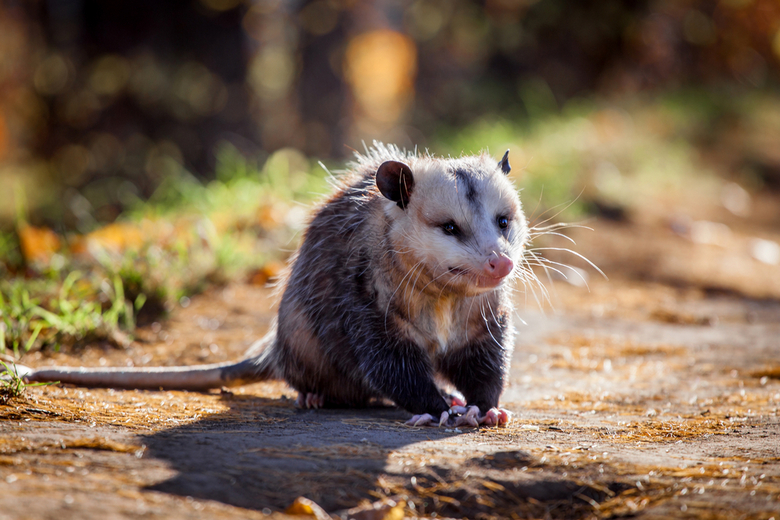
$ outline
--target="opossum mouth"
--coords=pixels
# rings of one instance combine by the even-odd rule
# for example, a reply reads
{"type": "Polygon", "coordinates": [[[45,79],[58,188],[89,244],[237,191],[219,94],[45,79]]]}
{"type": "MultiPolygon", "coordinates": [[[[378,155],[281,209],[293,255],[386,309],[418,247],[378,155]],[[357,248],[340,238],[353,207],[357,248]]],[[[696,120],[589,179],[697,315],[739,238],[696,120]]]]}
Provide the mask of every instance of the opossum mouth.
{"type": "Polygon", "coordinates": [[[480,275],[471,270],[454,267],[448,267],[448,273],[452,275],[466,277],[471,284],[477,287],[484,288],[493,288],[498,286],[503,281],[505,277],[495,277],[480,275]]]}

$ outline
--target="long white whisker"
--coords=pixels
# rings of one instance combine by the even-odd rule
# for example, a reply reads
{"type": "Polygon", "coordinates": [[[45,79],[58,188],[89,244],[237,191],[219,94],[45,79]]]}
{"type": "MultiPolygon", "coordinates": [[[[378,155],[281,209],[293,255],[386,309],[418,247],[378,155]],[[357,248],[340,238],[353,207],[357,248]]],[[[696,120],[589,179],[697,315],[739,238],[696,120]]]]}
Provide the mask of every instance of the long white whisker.
{"type": "Polygon", "coordinates": [[[533,233],[537,233],[538,232],[543,233],[551,231],[555,231],[563,229],[584,229],[588,230],[593,231],[593,228],[580,223],[573,223],[560,222],[552,224],[545,226],[535,226],[529,227],[529,231],[533,233]]]}
{"type": "Polygon", "coordinates": [[[417,268],[422,262],[418,262],[407,272],[401,280],[396,288],[388,299],[385,311],[384,321],[385,329],[387,328],[387,321],[389,312],[389,308],[393,301],[395,296],[398,292],[406,279],[412,275],[417,268]]]}
{"type": "MultiPolygon", "coordinates": [[[[498,346],[503,350],[503,345],[495,337],[490,329],[489,323],[487,323],[487,329],[489,334],[493,340],[496,344],[498,346]]],[[[486,299],[485,302],[487,305],[493,318],[494,323],[498,323],[498,320],[493,310],[489,299],[486,299]]]]}
{"type": "MultiPolygon", "coordinates": [[[[581,196],[584,191],[584,187],[583,190],[576,197],[563,207],[556,213],[541,222],[542,223],[548,222],[558,216],[565,211],[575,203],[581,196]]],[[[548,210],[542,213],[539,217],[543,215],[548,211],[554,210],[556,208],[563,205],[562,203],[548,209],[548,210]]]]}
{"type": "MultiPolygon", "coordinates": [[[[531,268],[527,258],[523,256],[522,261],[528,266],[525,270],[529,276],[528,277],[528,282],[536,285],[539,289],[543,296],[543,301],[547,301],[552,307],[552,304],[548,290],[531,268]]],[[[541,308],[541,304],[532,285],[525,285],[531,290],[533,295],[539,306],[541,308]]],[[[536,254],[531,251],[527,252],[536,258],[536,254]]],[[[548,280],[552,285],[552,280],[547,272],[548,280]]]]}
{"type": "Polygon", "coordinates": [[[541,233],[532,235],[532,238],[537,238],[543,236],[558,236],[567,240],[576,245],[576,242],[570,237],[562,233],[554,232],[543,232],[545,233],[541,233]]]}
{"type": "MultiPolygon", "coordinates": [[[[590,290],[587,279],[578,269],[571,266],[567,264],[556,262],[544,257],[538,257],[538,261],[539,260],[546,264],[556,265],[563,268],[567,268],[580,278],[586,286],[590,290]]],[[[560,273],[564,278],[568,280],[568,277],[562,272],[550,266],[546,267],[560,273]]],[[[535,264],[541,267],[545,268],[545,266],[540,264],[535,264]]]]}
{"type": "Polygon", "coordinates": [[[571,250],[567,248],[542,247],[534,248],[528,250],[530,251],[541,251],[545,250],[560,251],[566,252],[574,255],[578,257],[583,260],[591,266],[607,280],[609,279],[604,272],[597,266],[591,261],[581,254],[571,250]]]}

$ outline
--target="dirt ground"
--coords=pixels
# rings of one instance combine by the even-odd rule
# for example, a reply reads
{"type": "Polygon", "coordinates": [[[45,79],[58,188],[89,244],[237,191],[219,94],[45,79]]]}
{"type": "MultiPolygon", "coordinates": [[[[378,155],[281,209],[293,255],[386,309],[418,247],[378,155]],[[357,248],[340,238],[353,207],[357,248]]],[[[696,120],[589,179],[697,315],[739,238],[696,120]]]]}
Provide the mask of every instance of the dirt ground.
{"type": "MultiPolygon", "coordinates": [[[[292,405],[296,394],[282,383],[264,383],[219,393],[124,391],[56,386],[29,389],[25,398],[0,407],[0,519],[223,518],[235,519],[280,516],[299,496],[311,499],[328,513],[359,518],[442,517],[491,518],[780,518],[780,268],[765,251],[780,240],[780,200],[764,195],[753,201],[751,217],[734,217],[716,203],[692,205],[677,201],[633,212],[627,221],[594,220],[594,231],[574,230],[575,249],[595,261],[610,277],[605,281],[590,270],[587,288],[576,280],[547,282],[551,304],[538,305],[530,292],[518,291],[518,335],[510,381],[501,403],[516,414],[509,427],[454,430],[404,426],[407,413],[393,408],[301,412],[292,405]]],[[[30,365],[169,365],[211,362],[234,358],[267,329],[274,313],[269,289],[239,284],[211,290],[176,309],[168,321],[141,329],[136,342],[126,350],[95,344],[78,352],[33,354],[23,360],[30,365]]],[[[298,512],[319,512],[299,504],[298,512]]]]}

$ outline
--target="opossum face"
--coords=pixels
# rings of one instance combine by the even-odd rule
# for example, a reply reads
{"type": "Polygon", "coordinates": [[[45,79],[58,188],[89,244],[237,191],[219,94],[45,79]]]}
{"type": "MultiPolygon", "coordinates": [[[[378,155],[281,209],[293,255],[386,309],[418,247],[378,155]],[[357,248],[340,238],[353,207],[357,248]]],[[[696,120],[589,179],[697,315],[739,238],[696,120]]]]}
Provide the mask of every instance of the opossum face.
{"type": "Polygon", "coordinates": [[[390,202],[384,208],[391,221],[391,237],[395,248],[407,269],[411,269],[410,278],[418,289],[474,295],[493,290],[514,277],[528,234],[527,226],[516,191],[506,177],[510,167],[505,157],[499,164],[485,155],[458,159],[413,158],[408,165],[397,162],[384,163],[377,173],[377,185],[390,202]]]}

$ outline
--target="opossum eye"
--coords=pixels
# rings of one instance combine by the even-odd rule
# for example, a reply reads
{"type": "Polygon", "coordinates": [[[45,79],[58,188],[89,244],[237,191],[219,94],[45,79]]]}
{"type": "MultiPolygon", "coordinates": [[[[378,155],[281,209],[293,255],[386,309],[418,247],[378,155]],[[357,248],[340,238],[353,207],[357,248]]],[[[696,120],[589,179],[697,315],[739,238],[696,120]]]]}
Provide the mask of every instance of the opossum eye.
{"type": "Polygon", "coordinates": [[[499,216],[497,219],[497,224],[500,229],[505,229],[507,228],[509,224],[509,220],[507,217],[503,216],[499,216]]]}
{"type": "Polygon", "coordinates": [[[458,236],[461,232],[458,226],[453,222],[448,222],[440,226],[446,235],[454,236],[458,236]]]}

